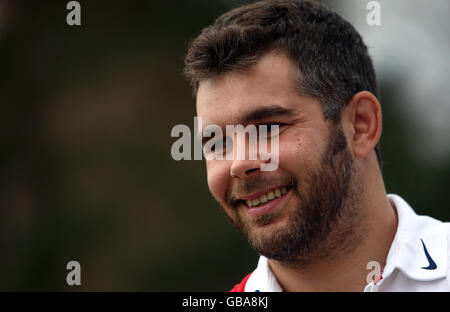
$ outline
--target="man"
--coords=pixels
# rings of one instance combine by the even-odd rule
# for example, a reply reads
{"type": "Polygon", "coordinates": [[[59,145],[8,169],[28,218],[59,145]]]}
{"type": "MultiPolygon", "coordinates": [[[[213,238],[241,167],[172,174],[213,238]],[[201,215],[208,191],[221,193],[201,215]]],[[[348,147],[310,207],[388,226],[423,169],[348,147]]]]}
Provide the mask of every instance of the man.
{"type": "MultiPolygon", "coordinates": [[[[382,130],[382,117],[374,69],[363,40],[353,27],[339,16],[315,1],[262,1],[235,9],[221,16],[192,42],[185,60],[185,74],[196,94],[198,116],[202,118],[203,127],[210,125],[278,125],[279,165],[275,171],[262,171],[261,166],[268,159],[210,159],[206,160],[208,183],[211,192],[230,220],[261,256],[257,268],[234,287],[234,291],[450,291],[449,260],[450,225],[428,217],[416,215],[401,197],[386,193],[382,175],[379,142],[382,130]],[[375,269],[373,278],[369,279],[371,264],[375,269]]],[[[226,146],[234,152],[240,147],[226,146]]]]}

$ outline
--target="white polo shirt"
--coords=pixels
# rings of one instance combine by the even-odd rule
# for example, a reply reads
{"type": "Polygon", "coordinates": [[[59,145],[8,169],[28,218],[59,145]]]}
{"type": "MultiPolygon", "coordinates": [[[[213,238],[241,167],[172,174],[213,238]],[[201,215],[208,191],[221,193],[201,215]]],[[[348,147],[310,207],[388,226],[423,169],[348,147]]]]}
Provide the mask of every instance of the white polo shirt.
{"type": "MultiPolygon", "coordinates": [[[[427,216],[418,216],[413,210],[400,196],[393,194],[387,194],[388,198],[397,212],[398,220],[397,231],[387,256],[386,265],[382,274],[382,279],[376,283],[372,282],[364,288],[364,292],[383,292],[404,291],[408,292],[425,291],[435,292],[440,291],[450,291],[450,223],[445,223],[427,216]]],[[[268,259],[261,255],[257,267],[250,276],[245,286],[245,292],[279,292],[283,290],[269,267],[268,259]]]]}

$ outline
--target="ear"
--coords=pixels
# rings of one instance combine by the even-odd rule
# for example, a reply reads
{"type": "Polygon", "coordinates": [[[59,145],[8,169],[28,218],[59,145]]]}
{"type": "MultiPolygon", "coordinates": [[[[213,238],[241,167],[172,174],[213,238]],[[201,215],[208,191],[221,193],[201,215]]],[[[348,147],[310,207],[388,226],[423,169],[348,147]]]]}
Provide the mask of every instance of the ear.
{"type": "Polygon", "coordinates": [[[372,150],[373,151],[380,138],[382,130],[382,117],[381,106],[376,97],[371,93],[367,91],[361,91],[354,95],[350,102],[343,112],[342,121],[346,124],[343,126],[347,129],[348,133],[349,144],[352,149],[355,157],[366,158],[372,150]]]}

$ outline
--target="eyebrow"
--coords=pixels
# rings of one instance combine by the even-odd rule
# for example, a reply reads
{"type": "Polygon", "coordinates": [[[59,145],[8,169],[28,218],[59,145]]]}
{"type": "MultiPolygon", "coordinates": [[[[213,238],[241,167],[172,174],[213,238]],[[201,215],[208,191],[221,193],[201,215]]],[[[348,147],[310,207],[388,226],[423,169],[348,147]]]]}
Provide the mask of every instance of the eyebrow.
{"type": "MultiPolygon", "coordinates": [[[[292,114],[293,110],[281,106],[277,104],[259,108],[258,108],[250,112],[244,116],[241,120],[241,124],[246,125],[253,123],[256,121],[269,118],[287,116],[292,114]]],[[[202,137],[202,146],[212,138],[210,137],[202,137]]]]}
{"type": "Polygon", "coordinates": [[[286,108],[277,104],[276,104],[268,106],[259,108],[252,111],[243,117],[242,120],[243,124],[248,124],[253,123],[258,120],[276,117],[279,117],[291,115],[294,111],[291,109],[286,108]]]}

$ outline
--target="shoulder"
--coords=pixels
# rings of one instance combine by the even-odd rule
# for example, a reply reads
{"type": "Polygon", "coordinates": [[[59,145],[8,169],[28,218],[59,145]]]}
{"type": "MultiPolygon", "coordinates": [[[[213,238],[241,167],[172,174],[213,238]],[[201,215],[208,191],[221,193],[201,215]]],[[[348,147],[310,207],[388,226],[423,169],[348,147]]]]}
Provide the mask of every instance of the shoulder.
{"type": "Polygon", "coordinates": [[[252,273],[250,273],[244,277],[241,282],[235,285],[230,291],[231,292],[244,292],[245,290],[245,286],[248,280],[252,273]]]}

